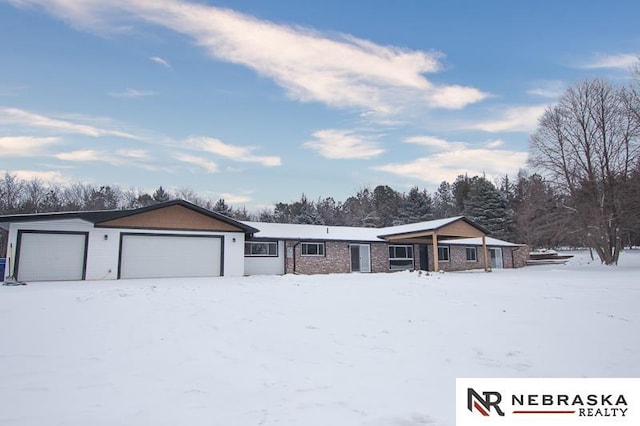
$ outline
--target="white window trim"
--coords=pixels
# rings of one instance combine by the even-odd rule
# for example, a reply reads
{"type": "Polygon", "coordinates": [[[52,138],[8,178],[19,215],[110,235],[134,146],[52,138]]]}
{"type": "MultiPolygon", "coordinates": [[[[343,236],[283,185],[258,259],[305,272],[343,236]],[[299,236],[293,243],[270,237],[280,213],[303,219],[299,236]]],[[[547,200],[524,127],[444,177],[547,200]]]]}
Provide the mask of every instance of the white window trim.
{"type": "Polygon", "coordinates": [[[478,252],[477,247],[473,246],[466,246],[465,249],[465,255],[466,261],[470,263],[477,262],[479,261],[478,256],[478,252]],[[467,250],[469,249],[473,249],[475,253],[475,259],[472,260],[468,258],[467,254],[467,250]]]}
{"type": "Polygon", "coordinates": [[[301,242],[301,256],[306,257],[324,257],[326,254],[326,247],[324,242],[301,242]],[[303,247],[306,245],[311,245],[322,246],[322,254],[304,254],[304,252],[303,247]]]}
{"type": "Polygon", "coordinates": [[[246,248],[246,244],[252,245],[253,244],[275,244],[276,250],[275,249],[275,254],[269,254],[269,250],[267,250],[267,254],[253,254],[249,253],[248,255],[245,251],[244,257],[278,257],[278,241],[245,241],[245,246],[246,248]]]}
{"type": "Polygon", "coordinates": [[[411,249],[412,256],[410,257],[393,257],[389,256],[390,261],[391,260],[412,260],[414,259],[413,254],[413,247],[412,245],[400,244],[393,244],[388,246],[390,247],[388,248],[402,247],[406,248],[411,249]]]}
{"type": "Polygon", "coordinates": [[[446,246],[438,245],[437,249],[438,251],[438,262],[442,262],[449,263],[451,258],[451,253],[450,246],[446,246]],[[449,257],[445,260],[439,258],[439,252],[441,248],[447,250],[447,257],[449,257]]]}

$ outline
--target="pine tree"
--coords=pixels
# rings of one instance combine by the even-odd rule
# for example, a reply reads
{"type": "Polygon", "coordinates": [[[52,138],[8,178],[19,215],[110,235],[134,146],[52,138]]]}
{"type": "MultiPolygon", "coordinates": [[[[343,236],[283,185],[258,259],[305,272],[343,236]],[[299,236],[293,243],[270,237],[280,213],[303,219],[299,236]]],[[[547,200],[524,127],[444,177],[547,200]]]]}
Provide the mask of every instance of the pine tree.
{"type": "Polygon", "coordinates": [[[477,176],[468,180],[469,184],[469,190],[467,198],[463,200],[464,208],[463,213],[472,220],[485,227],[497,238],[508,239],[514,227],[512,211],[508,210],[506,198],[496,189],[494,185],[485,178],[477,176]]]}
{"type": "Polygon", "coordinates": [[[398,216],[393,224],[396,225],[426,221],[433,219],[433,213],[431,196],[429,194],[426,190],[420,191],[418,187],[412,187],[407,195],[404,195],[398,211],[398,216]]]}

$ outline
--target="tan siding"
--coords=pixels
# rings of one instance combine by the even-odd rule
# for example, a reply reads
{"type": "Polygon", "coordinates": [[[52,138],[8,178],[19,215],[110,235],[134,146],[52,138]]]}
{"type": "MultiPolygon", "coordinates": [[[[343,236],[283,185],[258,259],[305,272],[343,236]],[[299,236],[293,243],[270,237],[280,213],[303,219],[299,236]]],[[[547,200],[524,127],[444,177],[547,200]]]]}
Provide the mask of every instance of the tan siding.
{"type": "Polygon", "coordinates": [[[242,230],[234,226],[179,205],[175,205],[167,207],[107,221],[96,224],[96,227],[140,228],[152,229],[196,230],[241,232],[242,230]]]}
{"type": "Polygon", "coordinates": [[[480,237],[486,235],[483,232],[467,223],[462,220],[457,221],[452,223],[441,228],[437,232],[438,236],[444,236],[463,237],[467,238],[474,237],[480,237]]]}

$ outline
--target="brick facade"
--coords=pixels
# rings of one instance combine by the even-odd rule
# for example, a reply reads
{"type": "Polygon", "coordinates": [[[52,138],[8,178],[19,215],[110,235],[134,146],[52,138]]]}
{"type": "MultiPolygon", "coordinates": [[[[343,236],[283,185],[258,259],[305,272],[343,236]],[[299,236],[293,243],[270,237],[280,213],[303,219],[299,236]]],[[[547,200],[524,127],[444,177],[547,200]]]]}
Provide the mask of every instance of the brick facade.
{"type": "MultiPolygon", "coordinates": [[[[325,243],[325,252],[324,256],[303,256],[301,245],[302,241],[286,241],[285,246],[285,253],[293,251],[294,257],[287,257],[286,262],[286,273],[313,274],[344,273],[351,273],[351,254],[350,250],[351,242],[339,241],[317,241],[325,243]]],[[[355,242],[352,244],[364,244],[370,246],[371,273],[389,272],[388,259],[388,248],[387,244],[382,242],[378,243],[377,242],[365,243],[355,242]]]]}
{"type": "MultiPolygon", "coordinates": [[[[312,274],[351,273],[351,253],[350,248],[351,244],[364,244],[370,246],[371,264],[371,273],[389,272],[389,244],[382,242],[373,242],[369,243],[338,241],[313,241],[325,244],[325,253],[321,256],[302,256],[302,241],[285,241],[285,253],[293,252],[293,257],[286,256],[286,273],[312,274]]],[[[449,261],[439,261],[439,269],[445,271],[455,271],[477,269],[484,269],[484,257],[482,247],[477,245],[477,261],[466,261],[466,246],[456,245],[443,245],[449,247],[449,261]]],[[[502,247],[503,267],[509,268],[525,266],[528,253],[527,247],[520,246],[518,247],[502,247]]],[[[414,244],[414,269],[425,269],[421,264],[419,244],[414,244]]],[[[428,270],[433,271],[433,246],[427,244],[428,270]]]]}

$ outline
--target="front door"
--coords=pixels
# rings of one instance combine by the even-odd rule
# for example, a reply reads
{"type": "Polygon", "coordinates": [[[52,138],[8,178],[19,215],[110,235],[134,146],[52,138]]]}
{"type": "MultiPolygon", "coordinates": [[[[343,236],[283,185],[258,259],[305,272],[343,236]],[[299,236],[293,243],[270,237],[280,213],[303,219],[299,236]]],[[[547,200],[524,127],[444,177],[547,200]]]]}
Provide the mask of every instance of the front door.
{"type": "Polygon", "coordinates": [[[428,269],[428,246],[425,244],[420,244],[419,247],[419,263],[420,261],[419,269],[423,271],[427,271],[428,269]]]}
{"type": "Polygon", "coordinates": [[[490,264],[491,268],[494,269],[499,268],[503,268],[503,265],[502,252],[501,248],[489,248],[490,264]]]}
{"type": "Polygon", "coordinates": [[[370,250],[370,246],[365,244],[350,244],[351,268],[351,272],[371,272],[370,250]]]}

